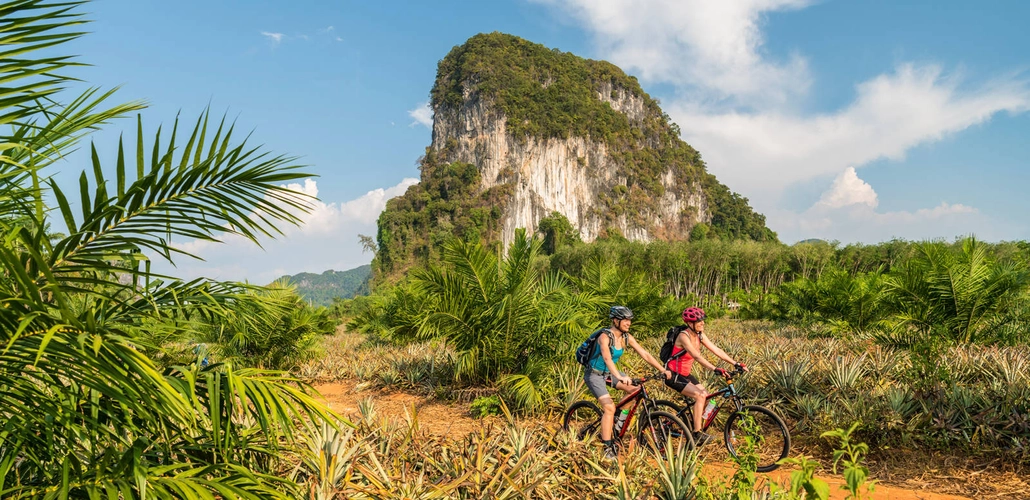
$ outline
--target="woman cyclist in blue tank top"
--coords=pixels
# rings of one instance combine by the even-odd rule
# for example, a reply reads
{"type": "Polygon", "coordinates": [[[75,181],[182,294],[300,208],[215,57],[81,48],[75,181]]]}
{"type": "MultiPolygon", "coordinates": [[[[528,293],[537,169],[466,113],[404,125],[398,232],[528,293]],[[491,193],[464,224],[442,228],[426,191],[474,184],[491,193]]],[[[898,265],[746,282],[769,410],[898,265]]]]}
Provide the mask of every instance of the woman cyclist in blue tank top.
{"type": "Polygon", "coordinates": [[[631,378],[617,370],[616,364],[624,353],[627,345],[632,348],[649,364],[665,374],[666,379],[672,376],[672,372],[668,370],[644,348],[628,333],[632,322],[633,312],[626,306],[612,306],[608,312],[612,323],[607,333],[602,332],[597,339],[594,355],[590,364],[585,370],[584,381],[602,408],[603,412],[600,432],[607,459],[617,459],[612,433],[616,406],[607,390],[608,386],[627,392],[631,392],[637,389],[631,378]]]}

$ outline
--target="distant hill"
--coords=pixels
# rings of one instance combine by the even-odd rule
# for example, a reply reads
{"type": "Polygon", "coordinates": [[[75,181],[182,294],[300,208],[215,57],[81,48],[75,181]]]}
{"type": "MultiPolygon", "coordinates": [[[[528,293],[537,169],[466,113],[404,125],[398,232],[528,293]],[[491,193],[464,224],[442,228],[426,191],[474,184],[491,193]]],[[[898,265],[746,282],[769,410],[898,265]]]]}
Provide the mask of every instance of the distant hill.
{"type": "Polygon", "coordinates": [[[330,305],[334,297],[347,298],[368,294],[371,271],[371,265],[364,265],[347,271],[340,271],[328,270],[320,274],[310,273],[301,273],[291,276],[284,276],[279,279],[288,279],[293,285],[297,286],[298,293],[305,299],[316,305],[330,305]]]}

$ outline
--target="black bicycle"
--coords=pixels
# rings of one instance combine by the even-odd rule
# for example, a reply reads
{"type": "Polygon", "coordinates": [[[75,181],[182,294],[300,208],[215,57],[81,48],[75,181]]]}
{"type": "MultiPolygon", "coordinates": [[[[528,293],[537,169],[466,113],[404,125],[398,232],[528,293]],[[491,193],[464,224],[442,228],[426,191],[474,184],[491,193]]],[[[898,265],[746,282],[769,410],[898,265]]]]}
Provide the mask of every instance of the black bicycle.
{"type": "MultiPolygon", "coordinates": [[[[726,387],[707,396],[706,403],[714,401],[718,404],[702,423],[702,430],[706,431],[713,424],[727,400],[732,403],[732,412],[726,417],[723,435],[724,443],[730,454],[736,458],[737,451],[744,443],[744,439],[749,435],[758,457],[757,472],[769,472],[779,467],[778,461],[788,456],[791,444],[789,432],[783,420],[771,410],[757,405],[745,405],[743,400],[734,387],[734,377],[744,375],[744,371],[738,368],[730,373],[730,377],[725,380],[726,387]],[[746,417],[751,417],[753,423],[746,422],[746,417]],[[715,399],[722,398],[722,402],[715,399]]],[[[692,429],[693,423],[692,407],[693,399],[684,398],[691,403],[685,406],[666,400],[655,400],[655,407],[667,409],[692,429]]]]}
{"type": "MultiPolygon", "coordinates": [[[[694,446],[693,437],[681,419],[674,414],[656,409],[657,402],[649,397],[644,384],[649,381],[664,378],[660,372],[638,379],[633,379],[633,384],[638,386],[637,390],[625,396],[616,406],[617,415],[623,408],[628,408],[628,414],[621,427],[613,430],[613,439],[619,447],[623,438],[629,433],[630,425],[639,408],[641,417],[637,420],[637,440],[643,445],[660,453],[685,447],[691,450],[694,446]]],[[[584,439],[590,435],[599,435],[602,413],[598,405],[591,401],[581,400],[572,404],[564,415],[562,427],[566,431],[575,430],[577,439],[584,439]]]]}

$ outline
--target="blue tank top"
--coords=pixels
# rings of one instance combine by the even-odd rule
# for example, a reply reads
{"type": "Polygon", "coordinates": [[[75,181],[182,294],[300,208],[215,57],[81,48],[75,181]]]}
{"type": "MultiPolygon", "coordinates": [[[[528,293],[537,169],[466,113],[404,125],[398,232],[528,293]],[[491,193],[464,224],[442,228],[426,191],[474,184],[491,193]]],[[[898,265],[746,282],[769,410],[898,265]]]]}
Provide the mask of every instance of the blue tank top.
{"type": "MultiPolygon", "coordinates": [[[[599,339],[595,346],[595,351],[592,363],[591,364],[591,368],[601,372],[608,372],[608,369],[600,353],[601,345],[599,339]]],[[[623,353],[624,353],[625,347],[618,349],[613,345],[611,345],[612,351],[611,356],[613,364],[617,364],[623,353]]],[[[613,331],[613,338],[616,334],[613,331]]],[[[601,335],[605,335],[603,332],[601,335]]]]}

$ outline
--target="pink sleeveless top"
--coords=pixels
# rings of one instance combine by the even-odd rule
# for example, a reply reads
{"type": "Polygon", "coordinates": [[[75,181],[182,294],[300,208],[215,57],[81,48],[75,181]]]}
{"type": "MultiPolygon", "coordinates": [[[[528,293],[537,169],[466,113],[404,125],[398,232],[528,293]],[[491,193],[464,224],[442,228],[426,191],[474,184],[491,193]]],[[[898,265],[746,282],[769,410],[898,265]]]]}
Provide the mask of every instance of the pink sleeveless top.
{"type": "MultiPolygon", "coordinates": [[[[682,355],[668,362],[668,369],[683,376],[689,376],[695,359],[687,351],[682,355]]],[[[679,353],[685,351],[685,350],[677,346],[674,346],[670,356],[675,356],[679,353]]]]}

